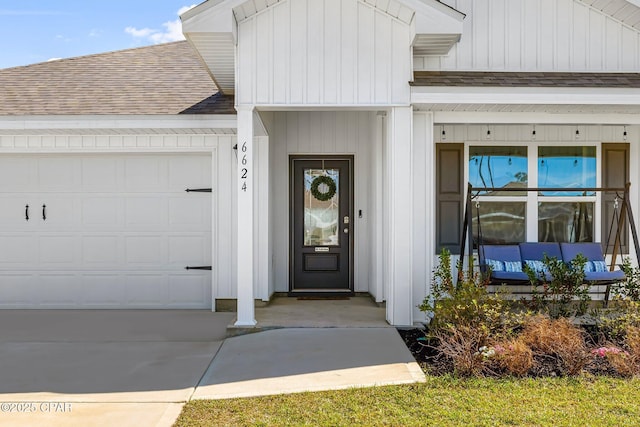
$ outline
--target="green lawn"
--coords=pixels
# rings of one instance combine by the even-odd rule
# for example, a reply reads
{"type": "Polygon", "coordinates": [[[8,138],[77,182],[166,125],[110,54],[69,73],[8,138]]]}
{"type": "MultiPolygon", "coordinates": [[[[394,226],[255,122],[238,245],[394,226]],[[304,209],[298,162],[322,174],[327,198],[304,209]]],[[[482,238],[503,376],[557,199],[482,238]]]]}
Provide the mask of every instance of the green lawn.
{"type": "Polygon", "coordinates": [[[320,425],[324,426],[373,425],[398,426],[634,426],[640,425],[640,379],[622,380],[608,378],[500,379],[461,379],[428,377],[426,384],[405,385],[241,399],[190,402],[185,407],[175,426],[240,426],[244,425],[277,426],[320,425]]]}

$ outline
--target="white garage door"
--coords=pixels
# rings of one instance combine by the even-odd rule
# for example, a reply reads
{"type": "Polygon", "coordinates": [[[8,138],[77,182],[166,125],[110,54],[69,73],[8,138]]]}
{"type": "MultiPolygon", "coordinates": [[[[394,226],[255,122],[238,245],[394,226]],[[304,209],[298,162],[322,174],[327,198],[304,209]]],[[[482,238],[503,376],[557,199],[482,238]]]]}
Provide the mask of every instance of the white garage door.
{"type": "Polygon", "coordinates": [[[0,155],[0,308],[211,308],[211,271],[185,270],[185,266],[211,266],[211,193],[185,193],[186,188],[211,188],[211,154],[121,155],[0,155]]]}

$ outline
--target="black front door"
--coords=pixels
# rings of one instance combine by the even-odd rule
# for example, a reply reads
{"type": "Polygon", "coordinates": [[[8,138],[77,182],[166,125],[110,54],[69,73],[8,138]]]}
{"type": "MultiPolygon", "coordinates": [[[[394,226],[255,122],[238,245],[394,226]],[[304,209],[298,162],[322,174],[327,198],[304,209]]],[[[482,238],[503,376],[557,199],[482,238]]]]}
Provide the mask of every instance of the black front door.
{"type": "Polygon", "coordinates": [[[353,291],[351,266],[353,225],[352,214],[352,156],[293,156],[291,160],[290,167],[291,181],[291,249],[290,260],[291,268],[290,291],[294,293],[299,292],[336,292],[341,293],[353,291]]]}

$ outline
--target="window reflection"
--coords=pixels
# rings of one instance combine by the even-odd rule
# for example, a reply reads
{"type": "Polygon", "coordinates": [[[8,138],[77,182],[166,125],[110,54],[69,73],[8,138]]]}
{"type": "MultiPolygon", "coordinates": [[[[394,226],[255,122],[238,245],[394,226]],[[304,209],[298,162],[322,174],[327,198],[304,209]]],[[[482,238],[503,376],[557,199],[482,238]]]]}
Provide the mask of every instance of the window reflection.
{"type": "MultiPolygon", "coordinates": [[[[339,239],[338,227],[339,215],[339,169],[305,169],[304,174],[304,240],[305,246],[337,246],[340,244],[339,239]],[[336,192],[329,200],[323,201],[316,199],[311,192],[311,186],[315,178],[321,176],[327,176],[333,179],[336,184],[336,192]]],[[[327,188],[320,188],[320,192],[326,192],[327,188]]]]}
{"type": "Polygon", "coordinates": [[[480,237],[482,244],[512,244],[526,241],[526,203],[522,202],[481,202],[477,208],[474,202],[473,209],[473,222],[474,246],[477,246],[480,237]],[[480,224],[478,224],[478,216],[480,220],[480,224]]]}
{"type": "MultiPolygon", "coordinates": [[[[596,186],[596,147],[592,146],[586,147],[571,147],[555,146],[553,147],[539,147],[538,152],[538,187],[545,188],[587,188],[596,186]]],[[[588,193],[577,191],[545,192],[540,195],[549,196],[579,196],[594,195],[593,191],[588,193]]]]}
{"type": "Polygon", "coordinates": [[[538,241],[543,242],[593,242],[593,218],[594,204],[588,202],[584,203],[578,202],[544,202],[539,204],[538,213],[538,241]]]}
{"type": "MultiPolygon", "coordinates": [[[[528,181],[527,147],[491,146],[473,146],[469,148],[469,180],[473,187],[498,188],[523,188],[527,187],[528,181]]],[[[526,195],[526,192],[506,192],[495,191],[491,192],[482,192],[479,194],[498,196],[502,195],[511,196],[517,196],[526,195]]]]}

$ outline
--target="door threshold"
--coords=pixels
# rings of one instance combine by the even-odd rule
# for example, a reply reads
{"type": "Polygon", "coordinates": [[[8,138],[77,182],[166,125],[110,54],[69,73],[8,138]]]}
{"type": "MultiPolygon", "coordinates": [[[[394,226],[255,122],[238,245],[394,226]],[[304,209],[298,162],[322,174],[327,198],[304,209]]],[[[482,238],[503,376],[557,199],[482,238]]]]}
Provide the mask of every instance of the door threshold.
{"type": "Polygon", "coordinates": [[[289,297],[307,298],[321,299],[325,299],[346,298],[350,297],[355,296],[355,292],[348,290],[341,290],[337,289],[335,290],[329,289],[331,290],[298,290],[290,291],[288,294],[289,297]]]}

